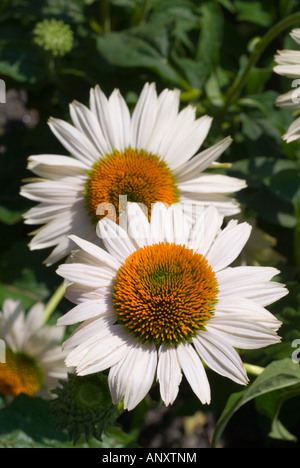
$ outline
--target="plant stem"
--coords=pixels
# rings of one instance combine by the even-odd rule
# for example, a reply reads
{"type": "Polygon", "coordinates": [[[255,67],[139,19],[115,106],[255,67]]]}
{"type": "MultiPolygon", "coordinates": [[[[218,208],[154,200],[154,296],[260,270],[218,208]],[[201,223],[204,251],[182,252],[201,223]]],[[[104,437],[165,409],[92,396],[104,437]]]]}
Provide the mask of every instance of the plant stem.
{"type": "Polygon", "coordinates": [[[257,44],[249,58],[247,65],[244,70],[242,74],[238,77],[229,90],[228,94],[225,101],[222,111],[222,115],[226,113],[227,109],[236,98],[239,94],[243,88],[246,82],[248,75],[262,53],[269,44],[282,32],[289,27],[296,23],[300,21],[300,11],[287,17],[280,21],[269,30],[261,39],[257,44]]]}
{"type": "Polygon", "coordinates": [[[150,8],[150,1],[148,0],[143,0],[143,2],[141,6],[136,8],[131,21],[131,27],[139,26],[140,25],[144,23],[145,21],[146,16],[150,8]]]}
{"type": "Polygon", "coordinates": [[[62,299],[63,298],[65,293],[66,287],[65,283],[63,282],[57,289],[48,302],[45,308],[44,315],[44,323],[46,323],[58,304],[62,299]]]}
{"type": "Polygon", "coordinates": [[[244,365],[246,369],[247,373],[251,374],[255,376],[257,376],[261,374],[264,370],[264,368],[259,366],[245,363],[244,365]]]}
{"type": "Polygon", "coordinates": [[[100,10],[101,24],[102,28],[104,33],[110,32],[111,28],[110,8],[110,0],[101,0],[100,10]]]}

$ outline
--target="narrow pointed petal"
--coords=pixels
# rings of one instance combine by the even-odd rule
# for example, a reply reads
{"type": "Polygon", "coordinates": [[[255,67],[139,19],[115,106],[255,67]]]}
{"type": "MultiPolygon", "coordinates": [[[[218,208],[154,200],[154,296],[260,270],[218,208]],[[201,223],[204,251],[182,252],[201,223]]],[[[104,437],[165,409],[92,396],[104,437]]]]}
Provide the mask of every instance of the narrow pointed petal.
{"type": "Polygon", "coordinates": [[[220,337],[209,331],[200,331],[193,340],[193,343],[202,360],[213,370],[219,374],[228,378],[239,384],[244,385],[248,384],[248,380],[245,368],[240,357],[233,347],[220,337]]]}
{"type": "Polygon", "coordinates": [[[176,349],[179,362],[184,374],[188,381],[192,389],[197,396],[203,404],[209,404],[211,399],[210,385],[209,384],[204,367],[199,357],[196,353],[192,346],[188,344],[180,344],[176,349]]]}
{"type": "Polygon", "coordinates": [[[128,352],[125,358],[114,366],[110,371],[109,376],[109,385],[113,400],[116,405],[124,398],[124,408],[130,411],[136,407],[148,393],[153,383],[157,364],[157,352],[154,345],[143,345],[135,344],[128,352]]]}
{"type": "Polygon", "coordinates": [[[182,375],[175,347],[170,347],[163,345],[159,349],[157,372],[157,379],[160,385],[160,391],[162,399],[166,406],[173,403],[177,396],[179,390],[179,386],[182,379],[182,375]]]}

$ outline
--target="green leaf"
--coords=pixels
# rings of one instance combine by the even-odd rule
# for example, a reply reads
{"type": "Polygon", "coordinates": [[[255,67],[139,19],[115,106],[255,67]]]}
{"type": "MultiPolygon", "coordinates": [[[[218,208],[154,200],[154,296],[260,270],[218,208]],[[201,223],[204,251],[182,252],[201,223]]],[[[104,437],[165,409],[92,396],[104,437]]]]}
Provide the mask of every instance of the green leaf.
{"type": "Polygon", "coordinates": [[[5,224],[10,225],[14,224],[18,222],[22,219],[22,211],[12,210],[11,210],[6,207],[2,205],[0,205],[0,222],[4,223],[5,224]]]}
{"type": "Polygon", "coordinates": [[[181,87],[182,83],[181,79],[168,62],[168,60],[164,57],[145,41],[126,32],[113,32],[99,36],[96,40],[97,49],[108,63],[118,67],[131,68],[147,68],[162,78],[177,86],[181,87]]]}
{"type": "Polygon", "coordinates": [[[4,27],[2,30],[0,42],[0,70],[1,74],[10,78],[18,82],[22,82],[30,84],[34,84],[44,77],[43,63],[34,45],[31,40],[31,36],[22,29],[17,27],[4,27]]]}
{"type": "Polygon", "coordinates": [[[287,389],[282,389],[262,395],[256,399],[256,409],[261,413],[267,416],[272,422],[269,437],[280,440],[293,441],[294,443],[298,439],[292,434],[287,429],[282,423],[279,419],[281,409],[284,402],[300,393],[300,387],[292,387],[287,389]]]}
{"type": "Polygon", "coordinates": [[[244,405],[250,401],[260,396],[273,391],[281,389],[285,389],[292,386],[300,385],[300,368],[298,364],[294,364],[290,358],[287,358],[282,360],[273,362],[268,366],[265,369],[247,389],[241,392],[237,393],[231,395],[222,414],[217,423],[215,429],[212,442],[212,446],[215,447],[227,424],[233,415],[244,405]]]}
{"type": "Polygon", "coordinates": [[[237,13],[237,17],[239,21],[245,21],[256,24],[261,26],[265,26],[265,27],[270,25],[272,21],[272,17],[271,13],[263,9],[261,2],[251,1],[235,1],[234,3],[237,13]]]}
{"type": "Polygon", "coordinates": [[[273,420],[272,424],[272,428],[269,434],[269,437],[276,439],[282,440],[295,442],[297,441],[297,437],[296,437],[287,430],[283,425],[278,418],[277,414],[276,416],[273,420]]]}
{"type": "Polygon", "coordinates": [[[274,174],[268,178],[265,178],[265,182],[268,186],[274,193],[287,201],[292,201],[296,197],[300,197],[300,171],[293,169],[286,169],[274,174]]]}
{"type": "Polygon", "coordinates": [[[50,419],[49,405],[47,401],[36,397],[32,397],[22,394],[13,399],[11,403],[0,411],[0,429],[1,443],[5,446],[10,440],[11,446],[19,445],[20,440],[27,445],[46,442],[44,440],[57,440],[61,441],[66,440],[66,436],[62,432],[55,431],[54,427],[55,421],[50,419]]]}
{"type": "Polygon", "coordinates": [[[198,44],[196,56],[195,58],[198,66],[202,71],[203,77],[202,83],[199,83],[199,86],[203,85],[205,79],[218,67],[220,59],[220,47],[222,42],[223,26],[223,19],[218,5],[214,2],[206,2],[201,7],[201,32],[198,44]]]}

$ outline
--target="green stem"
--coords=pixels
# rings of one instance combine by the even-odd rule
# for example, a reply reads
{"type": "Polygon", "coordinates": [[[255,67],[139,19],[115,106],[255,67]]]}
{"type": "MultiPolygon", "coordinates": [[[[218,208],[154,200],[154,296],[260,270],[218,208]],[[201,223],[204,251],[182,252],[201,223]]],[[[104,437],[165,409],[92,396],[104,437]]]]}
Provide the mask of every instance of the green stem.
{"type": "Polygon", "coordinates": [[[150,1],[148,0],[143,0],[143,2],[141,6],[136,8],[136,10],[133,15],[131,22],[131,26],[134,27],[134,26],[138,26],[144,23],[146,16],[150,8],[150,1]]]}
{"type": "Polygon", "coordinates": [[[110,8],[110,0],[101,0],[100,10],[101,24],[102,28],[104,33],[110,32],[111,28],[110,8]]]}
{"type": "Polygon", "coordinates": [[[45,308],[44,313],[44,323],[46,323],[51,315],[53,313],[57,306],[64,296],[66,288],[66,286],[64,282],[57,288],[57,289],[48,302],[45,308]]]}
{"type": "Polygon", "coordinates": [[[222,110],[222,115],[226,113],[227,109],[236,98],[239,94],[243,88],[246,82],[248,75],[262,53],[269,44],[282,32],[286,29],[290,27],[295,23],[300,22],[300,11],[287,17],[280,21],[269,30],[261,39],[257,44],[249,58],[247,65],[242,74],[238,77],[229,90],[227,97],[222,110]]]}
{"type": "Polygon", "coordinates": [[[247,373],[251,374],[252,375],[257,376],[261,374],[264,370],[264,368],[259,366],[254,365],[245,363],[244,365],[246,369],[247,373]]]}

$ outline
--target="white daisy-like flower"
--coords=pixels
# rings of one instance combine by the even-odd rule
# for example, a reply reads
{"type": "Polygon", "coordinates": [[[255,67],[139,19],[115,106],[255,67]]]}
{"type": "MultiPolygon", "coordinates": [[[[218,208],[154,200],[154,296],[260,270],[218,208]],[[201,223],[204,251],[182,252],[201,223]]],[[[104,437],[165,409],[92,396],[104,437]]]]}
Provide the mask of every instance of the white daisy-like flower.
{"type": "Polygon", "coordinates": [[[75,367],[78,375],[85,375],[109,369],[109,384],[113,402],[117,404],[123,400],[125,409],[131,410],[143,399],[155,381],[159,383],[161,398],[166,405],[172,404],[176,398],[183,374],[203,404],[211,402],[210,387],[203,362],[214,371],[242,385],[248,382],[244,365],[235,348],[252,349],[264,347],[281,341],[276,332],[281,324],[265,307],[287,294],[284,286],[271,280],[279,271],[271,267],[229,266],[240,253],[250,235],[251,226],[246,223],[229,222],[225,229],[221,230],[222,218],[215,207],[205,208],[191,229],[181,205],[174,204],[168,208],[159,202],[153,206],[150,222],[137,204],[128,204],[128,231],[105,218],[97,224],[105,245],[105,250],[77,236],[70,236],[79,249],[73,253],[73,263],[60,265],[57,271],[68,283],[66,297],[77,305],[57,321],[59,326],[81,323],[62,345],[69,352],[65,365],[75,367]]]}
{"type": "Polygon", "coordinates": [[[118,90],[114,90],[108,100],[98,86],[90,90],[90,109],[77,101],[69,105],[72,124],[53,117],[48,122],[53,133],[72,156],[46,154],[29,157],[28,168],[40,178],[29,181],[21,189],[21,195],[39,203],[24,215],[26,224],[43,224],[36,232],[29,245],[31,249],[54,248],[45,264],[52,264],[69,254],[71,246],[69,235],[74,234],[91,241],[96,241],[95,224],[107,211],[118,222],[119,214],[122,210],[123,201],[143,203],[151,213],[151,204],[157,202],[171,204],[177,202],[195,204],[214,205],[225,215],[233,215],[239,211],[239,206],[231,194],[245,188],[245,182],[240,179],[204,171],[211,166],[215,169],[219,164],[215,162],[230,145],[231,140],[229,136],[206,150],[198,152],[210,129],[212,119],[206,115],[196,119],[194,107],[188,106],[179,112],[180,94],[178,90],[164,90],[158,97],[155,84],[145,84],[131,116],[124,99],[118,90]]]}
{"type": "Polygon", "coordinates": [[[44,307],[40,302],[34,305],[25,313],[21,302],[6,298],[0,312],[0,338],[5,345],[4,359],[0,360],[0,393],[11,396],[16,396],[21,393],[49,398],[51,397],[50,391],[56,387],[58,380],[67,378],[67,369],[65,363],[66,354],[62,349],[61,345],[65,329],[44,324],[44,307]]]}
{"type": "MultiPolygon", "coordinates": [[[[288,92],[281,95],[276,99],[276,105],[282,108],[289,109],[293,111],[300,111],[300,97],[298,88],[300,83],[299,76],[300,78],[300,50],[282,50],[277,53],[274,58],[277,65],[273,69],[275,73],[289,78],[293,78],[292,89],[288,92]]],[[[289,127],[287,131],[283,136],[284,140],[289,143],[300,138],[300,118],[296,118],[292,124],[289,127]]],[[[300,44],[300,29],[291,30],[290,35],[299,46],[300,44]]]]}

